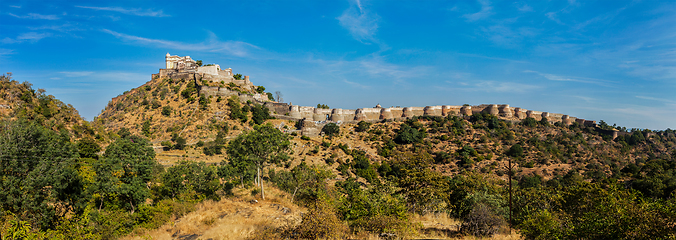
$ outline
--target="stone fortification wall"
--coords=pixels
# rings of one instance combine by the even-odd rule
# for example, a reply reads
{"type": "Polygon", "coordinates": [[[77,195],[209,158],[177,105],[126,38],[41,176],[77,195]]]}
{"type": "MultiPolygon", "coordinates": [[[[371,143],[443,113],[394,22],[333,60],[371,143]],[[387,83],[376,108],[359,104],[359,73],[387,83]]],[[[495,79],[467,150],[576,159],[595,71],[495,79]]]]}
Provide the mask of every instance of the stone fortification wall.
{"type": "Polygon", "coordinates": [[[535,111],[529,110],[526,112],[526,116],[534,119],[540,121],[542,118],[542,112],[538,111],[535,111]]]}
{"type": "Polygon", "coordinates": [[[252,94],[248,94],[230,90],[224,87],[206,86],[200,86],[200,94],[204,94],[208,96],[219,96],[227,98],[233,96],[238,96],[242,102],[249,101],[261,103],[265,103],[268,95],[258,94],[259,93],[252,94]]]}
{"type": "Polygon", "coordinates": [[[486,108],[491,106],[492,105],[484,104],[480,104],[482,105],[475,106],[471,106],[472,114],[476,114],[483,113],[486,108]]]}
{"type": "Polygon", "coordinates": [[[290,112],[290,108],[289,104],[285,103],[270,102],[266,102],[265,101],[264,106],[268,108],[272,114],[282,115],[286,115],[290,112]]]}
{"type": "MultiPolygon", "coordinates": [[[[483,104],[475,106],[463,106],[443,105],[420,107],[399,107],[383,108],[379,105],[374,108],[344,109],[326,109],[304,106],[299,106],[282,103],[270,102],[265,94],[248,94],[230,90],[224,87],[208,86],[200,86],[200,93],[210,96],[220,96],[224,97],[237,96],[243,101],[250,101],[265,105],[273,114],[279,118],[302,121],[302,129],[307,128],[307,131],[300,131],[304,135],[315,135],[319,134],[317,127],[323,126],[327,122],[345,122],[399,120],[420,116],[471,116],[475,114],[490,114],[505,120],[518,121],[530,117],[538,121],[544,119],[552,123],[561,122],[567,125],[575,123],[586,126],[597,126],[595,121],[581,119],[561,114],[529,110],[517,107],[513,108],[506,104],[483,104]]],[[[229,84],[233,83],[247,90],[254,92],[255,87],[246,75],[243,80],[235,80],[232,68],[222,69],[219,65],[205,66],[197,66],[195,61],[188,56],[183,57],[167,55],[165,56],[166,62],[166,69],[160,69],[158,73],[152,75],[153,79],[163,77],[192,80],[199,85],[201,81],[229,84]]],[[[111,102],[115,102],[118,98],[114,98],[111,102]]]]}
{"type": "Polygon", "coordinates": [[[315,108],[313,107],[301,106],[299,107],[300,113],[300,118],[314,119],[313,118],[314,110],[315,108]]]}
{"type": "Polygon", "coordinates": [[[442,115],[445,116],[452,115],[456,115],[460,114],[460,108],[461,110],[462,106],[457,106],[443,105],[442,108],[442,115]]]}
{"type": "MultiPolygon", "coordinates": [[[[380,107],[372,108],[360,108],[355,110],[349,109],[322,109],[318,108],[292,105],[288,106],[288,111],[287,118],[306,121],[315,121],[313,127],[322,126],[328,122],[349,123],[355,123],[361,121],[367,121],[371,122],[387,120],[402,120],[418,116],[470,116],[474,114],[490,114],[504,120],[515,121],[519,121],[527,117],[531,117],[538,121],[544,118],[551,123],[561,122],[567,125],[577,122],[582,125],[587,126],[596,126],[596,122],[577,118],[562,114],[528,110],[517,107],[513,108],[506,104],[485,104],[477,106],[453,106],[449,105],[418,107],[396,107],[384,108],[380,107]]],[[[285,105],[274,105],[282,109],[285,105]]],[[[308,134],[320,134],[313,132],[308,132],[308,134]]],[[[279,113],[285,111],[281,110],[275,110],[279,113]]]]}
{"type": "Polygon", "coordinates": [[[356,110],[354,120],[357,121],[375,121],[380,119],[382,108],[361,108],[356,110]]]}
{"type": "Polygon", "coordinates": [[[503,105],[499,105],[498,108],[498,113],[500,117],[511,118],[513,118],[514,114],[514,111],[509,105],[505,104],[503,105]]]}
{"type": "Polygon", "coordinates": [[[333,110],[329,109],[315,108],[314,111],[313,116],[313,120],[316,121],[328,121],[330,120],[330,116],[333,110]]]}
{"type": "Polygon", "coordinates": [[[393,119],[402,118],[403,118],[403,112],[404,108],[398,107],[391,107],[389,109],[392,115],[393,119]]]}
{"type": "Polygon", "coordinates": [[[197,73],[204,74],[215,75],[219,75],[220,67],[219,65],[214,65],[210,66],[206,66],[198,67],[197,69],[197,73]]]}
{"type": "Polygon", "coordinates": [[[428,107],[424,107],[423,110],[424,115],[433,116],[443,116],[442,110],[442,106],[426,106],[428,107]]]}

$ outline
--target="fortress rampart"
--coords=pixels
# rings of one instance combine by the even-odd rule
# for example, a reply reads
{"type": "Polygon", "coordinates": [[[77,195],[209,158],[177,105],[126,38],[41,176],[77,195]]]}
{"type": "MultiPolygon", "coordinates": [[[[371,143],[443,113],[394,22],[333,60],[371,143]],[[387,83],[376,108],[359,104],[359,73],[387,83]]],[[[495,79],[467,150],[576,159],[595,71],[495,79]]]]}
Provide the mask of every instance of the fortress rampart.
{"type": "Polygon", "coordinates": [[[255,87],[249,80],[249,76],[244,76],[244,80],[236,80],[231,69],[221,69],[219,65],[199,66],[188,56],[182,57],[166,54],[166,69],[160,69],[158,74],[153,74],[153,78],[163,77],[192,80],[200,87],[200,94],[225,97],[236,96],[243,102],[249,101],[264,105],[270,110],[273,116],[283,119],[302,121],[301,133],[312,135],[319,134],[318,129],[302,131],[303,128],[315,128],[320,127],[329,122],[344,123],[355,123],[361,121],[373,122],[387,120],[402,120],[422,116],[436,116],[440,117],[451,116],[467,117],[476,114],[489,114],[504,120],[517,121],[530,117],[538,121],[545,120],[552,123],[561,122],[567,125],[578,123],[585,126],[596,126],[596,122],[577,118],[562,114],[529,110],[518,107],[513,108],[506,104],[483,104],[475,106],[463,105],[464,106],[442,105],[419,107],[394,107],[384,108],[379,105],[373,108],[345,109],[325,109],[306,106],[300,106],[269,101],[266,94],[249,94],[231,90],[225,87],[207,86],[202,86],[201,82],[233,83],[248,90],[254,92],[255,87]]]}

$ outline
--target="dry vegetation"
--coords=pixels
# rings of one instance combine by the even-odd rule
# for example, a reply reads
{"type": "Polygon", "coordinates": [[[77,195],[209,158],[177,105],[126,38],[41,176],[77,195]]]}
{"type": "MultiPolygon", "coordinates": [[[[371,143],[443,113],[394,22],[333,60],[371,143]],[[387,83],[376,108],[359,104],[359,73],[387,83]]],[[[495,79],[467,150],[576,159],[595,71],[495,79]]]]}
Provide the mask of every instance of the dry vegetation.
{"type": "Polygon", "coordinates": [[[241,189],[235,192],[236,196],[229,198],[225,198],[220,201],[206,201],[199,204],[194,211],[172,222],[153,230],[142,230],[121,239],[174,239],[179,238],[198,239],[246,239],[256,232],[269,228],[278,228],[288,226],[297,226],[301,220],[301,214],[307,210],[290,203],[288,194],[274,188],[268,188],[269,193],[264,200],[255,200],[250,194],[250,190],[241,189]]]}

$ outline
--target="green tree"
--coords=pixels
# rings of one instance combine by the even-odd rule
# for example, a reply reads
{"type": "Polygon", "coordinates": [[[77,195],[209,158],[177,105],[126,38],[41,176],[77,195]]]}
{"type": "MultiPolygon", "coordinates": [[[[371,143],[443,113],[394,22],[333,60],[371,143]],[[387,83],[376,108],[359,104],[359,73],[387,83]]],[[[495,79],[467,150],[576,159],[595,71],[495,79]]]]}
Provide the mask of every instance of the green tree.
{"type": "Polygon", "coordinates": [[[295,167],[290,171],[281,170],[278,173],[271,169],[268,175],[271,181],[275,183],[280,189],[292,194],[291,201],[299,200],[307,204],[317,201],[322,193],[326,191],[328,187],[326,183],[326,180],[335,176],[330,171],[324,168],[316,166],[309,166],[304,162],[300,162],[302,163],[295,167]]]}
{"type": "Polygon", "coordinates": [[[66,132],[57,133],[31,122],[23,120],[0,122],[0,204],[1,210],[16,214],[22,219],[28,219],[30,223],[43,229],[55,226],[56,222],[67,213],[80,213],[88,199],[82,190],[83,186],[82,178],[78,174],[78,153],[74,144],[70,143],[70,138],[66,132]]]}
{"type": "Polygon", "coordinates": [[[338,135],[339,135],[340,131],[340,127],[337,124],[333,123],[329,123],[325,125],[324,125],[321,130],[323,132],[328,136],[331,137],[338,135]]]}
{"type": "Polygon", "coordinates": [[[171,196],[171,198],[175,198],[181,195],[193,193],[196,195],[190,197],[193,199],[198,199],[202,196],[214,200],[219,200],[220,197],[216,194],[220,184],[214,167],[208,166],[203,162],[182,161],[177,164],[167,169],[165,173],[161,174],[162,182],[161,192],[166,196],[171,196]]]}
{"type": "Polygon", "coordinates": [[[259,104],[256,104],[251,107],[252,117],[252,121],[253,119],[254,123],[259,125],[264,123],[266,119],[270,119],[272,118],[269,113],[269,109],[268,108],[264,106],[259,104]]]}
{"type": "Polygon", "coordinates": [[[261,171],[269,164],[279,162],[286,159],[286,153],[289,149],[290,144],[289,137],[270,124],[253,126],[255,130],[238,136],[237,138],[231,141],[227,148],[227,153],[231,159],[236,159],[240,161],[247,161],[256,166],[258,182],[260,183],[262,198],[265,199],[264,190],[261,180],[261,171]]]}
{"type": "Polygon", "coordinates": [[[204,94],[201,94],[198,102],[201,110],[206,110],[208,107],[208,103],[209,105],[210,101],[204,94]]]}
{"type": "Polygon", "coordinates": [[[170,116],[172,112],[172,108],[169,106],[164,106],[162,109],[162,110],[161,114],[168,117],[170,116]]]}
{"type": "Polygon", "coordinates": [[[531,117],[527,117],[521,121],[521,124],[528,127],[536,127],[538,123],[535,119],[531,117]]]}
{"type": "Polygon", "coordinates": [[[238,97],[237,96],[233,96],[229,98],[228,97],[228,101],[227,105],[229,106],[230,113],[229,115],[231,119],[240,119],[244,122],[248,121],[247,120],[247,116],[245,112],[243,111],[238,97]]]}
{"type": "Polygon", "coordinates": [[[367,132],[371,125],[371,123],[364,121],[360,121],[359,123],[358,121],[357,127],[354,129],[358,132],[367,132]]]}
{"type": "Polygon", "coordinates": [[[400,125],[400,129],[397,132],[397,134],[394,139],[395,142],[401,144],[406,144],[422,142],[423,139],[427,136],[426,131],[422,124],[416,120],[410,119],[400,125]]]}
{"type": "Polygon", "coordinates": [[[256,92],[260,94],[264,93],[264,92],[266,88],[263,86],[259,86],[256,88],[256,92]]]}
{"type": "Polygon", "coordinates": [[[447,206],[448,196],[448,180],[439,173],[430,169],[434,161],[428,153],[424,152],[410,153],[397,152],[393,154],[393,159],[390,163],[392,170],[388,175],[390,179],[394,181],[400,189],[398,192],[404,196],[408,204],[408,208],[414,212],[422,214],[441,211],[447,206]]]}
{"type": "Polygon", "coordinates": [[[197,65],[201,67],[203,65],[203,61],[201,60],[197,60],[195,61],[197,65]]]}
{"type": "Polygon", "coordinates": [[[96,177],[97,179],[94,189],[101,197],[101,205],[107,201],[117,201],[117,203],[128,209],[133,213],[139,205],[143,203],[151,195],[147,185],[153,176],[153,171],[156,167],[157,163],[154,158],[155,152],[147,140],[137,136],[126,136],[116,140],[108,146],[101,160],[95,164],[96,177]],[[114,196],[117,199],[110,199],[114,196]]]}
{"type": "Polygon", "coordinates": [[[150,137],[151,133],[151,123],[152,117],[151,119],[147,119],[147,120],[143,122],[142,127],[142,132],[144,136],[149,137],[150,137]]]}
{"type": "Polygon", "coordinates": [[[88,138],[84,138],[79,140],[77,143],[77,147],[80,158],[86,158],[97,159],[99,158],[98,154],[101,150],[100,146],[93,138],[89,137],[88,138]]]}
{"type": "Polygon", "coordinates": [[[238,74],[234,74],[233,77],[235,80],[242,80],[242,74],[236,73],[238,74]]]}

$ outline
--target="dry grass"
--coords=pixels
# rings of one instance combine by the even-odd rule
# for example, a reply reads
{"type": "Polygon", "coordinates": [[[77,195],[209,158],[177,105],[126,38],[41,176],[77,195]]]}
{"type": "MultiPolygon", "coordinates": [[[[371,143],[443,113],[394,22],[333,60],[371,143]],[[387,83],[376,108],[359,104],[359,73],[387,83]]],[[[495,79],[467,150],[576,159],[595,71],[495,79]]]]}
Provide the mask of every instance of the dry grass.
{"type": "Polygon", "coordinates": [[[468,236],[463,236],[459,231],[461,221],[457,219],[449,217],[448,214],[432,214],[420,215],[416,214],[411,217],[412,223],[420,225],[420,232],[413,238],[436,239],[468,239],[466,240],[475,239],[521,239],[521,236],[513,229],[510,235],[508,228],[504,228],[497,234],[489,238],[478,238],[470,235],[468,236]]]}
{"type": "Polygon", "coordinates": [[[250,191],[239,189],[236,193],[236,197],[221,200],[217,202],[213,201],[206,201],[198,205],[197,209],[174,222],[166,224],[158,229],[140,232],[124,238],[129,240],[144,239],[176,239],[177,237],[195,235],[202,239],[245,239],[252,235],[257,230],[268,227],[279,227],[299,224],[301,220],[300,215],[302,209],[291,203],[282,191],[274,188],[268,188],[265,201],[258,199],[259,203],[250,203],[255,198],[249,195],[250,191]]]}

